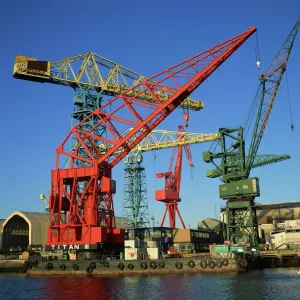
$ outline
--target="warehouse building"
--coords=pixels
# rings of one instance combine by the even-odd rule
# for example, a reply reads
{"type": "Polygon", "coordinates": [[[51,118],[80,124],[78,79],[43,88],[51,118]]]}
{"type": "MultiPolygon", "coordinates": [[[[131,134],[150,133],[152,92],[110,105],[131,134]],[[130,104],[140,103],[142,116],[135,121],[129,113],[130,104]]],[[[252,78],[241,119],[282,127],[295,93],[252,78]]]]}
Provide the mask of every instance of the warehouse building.
{"type": "Polygon", "coordinates": [[[260,224],[273,224],[273,222],[278,223],[283,223],[284,221],[300,219],[300,201],[297,201],[293,202],[286,202],[270,204],[257,204],[256,206],[258,222],[260,224]]]}
{"type": "MultiPolygon", "coordinates": [[[[298,245],[300,240],[300,229],[296,228],[295,221],[299,222],[300,218],[300,201],[293,202],[284,202],[269,204],[256,204],[256,209],[257,217],[259,228],[260,243],[269,245],[269,248],[276,249],[282,247],[289,247],[289,245],[298,245]],[[294,228],[292,230],[288,229],[289,224],[293,224],[294,228]]],[[[220,219],[225,221],[225,208],[221,209],[220,219]]]]}
{"type": "Polygon", "coordinates": [[[4,222],[2,226],[1,233],[2,238],[1,247],[4,250],[18,250],[22,251],[27,249],[28,246],[40,246],[45,245],[47,236],[47,232],[49,223],[49,214],[45,213],[33,212],[23,212],[17,211],[11,214],[4,222]]]}
{"type": "MultiPolygon", "coordinates": [[[[7,251],[18,251],[29,250],[33,248],[37,248],[44,249],[47,239],[47,235],[49,224],[49,213],[31,212],[27,212],[15,211],[4,220],[0,220],[0,249],[7,251]]],[[[122,223],[124,223],[121,217],[116,217],[116,226],[122,229],[122,223]]]]}

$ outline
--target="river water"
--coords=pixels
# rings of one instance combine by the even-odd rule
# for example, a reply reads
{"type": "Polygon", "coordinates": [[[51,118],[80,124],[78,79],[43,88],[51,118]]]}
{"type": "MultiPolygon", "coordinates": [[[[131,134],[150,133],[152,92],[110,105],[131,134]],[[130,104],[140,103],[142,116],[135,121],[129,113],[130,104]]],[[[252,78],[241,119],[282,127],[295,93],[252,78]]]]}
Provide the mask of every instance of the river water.
{"type": "Polygon", "coordinates": [[[27,278],[21,275],[14,275],[0,274],[0,299],[24,299],[28,300],[41,299],[128,299],[170,299],[174,300],[178,299],[182,300],[189,299],[212,299],[217,300],[230,299],[235,300],[268,299],[290,299],[288,300],[300,299],[300,274],[299,269],[268,269],[261,271],[253,271],[243,274],[238,275],[232,274],[215,275],[191,274],[181,274],[138,276],[133,275],[121,276],[89,277],[63,277],[41,278],[27,278]]]}

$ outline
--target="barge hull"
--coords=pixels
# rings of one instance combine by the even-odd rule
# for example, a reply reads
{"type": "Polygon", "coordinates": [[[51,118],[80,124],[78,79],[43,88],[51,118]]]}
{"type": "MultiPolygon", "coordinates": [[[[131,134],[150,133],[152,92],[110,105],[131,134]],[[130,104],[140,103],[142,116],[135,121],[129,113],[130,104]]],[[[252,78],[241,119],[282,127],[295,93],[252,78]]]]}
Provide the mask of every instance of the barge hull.
{"type": "Polygon", "coordinates": [[[125,275],[161,274],[180,273],[237,273],[246,272],[254,264],[250,262],[248,266],[243,267],[236,261],[233,259],[219,260],[210,259],[212,260],[188,259],[165,259],[163,260],[151,260],[139,261],[135,260],[131,261],[125,260],[120,261],[116,260],[104,262],[100,260],[88,261],[61,261],[41,262],[38,266],[27,269],[27,276],[49,276],[56,275],[63,276],[67,275],[71,276],[84,275],[125,275]]]}

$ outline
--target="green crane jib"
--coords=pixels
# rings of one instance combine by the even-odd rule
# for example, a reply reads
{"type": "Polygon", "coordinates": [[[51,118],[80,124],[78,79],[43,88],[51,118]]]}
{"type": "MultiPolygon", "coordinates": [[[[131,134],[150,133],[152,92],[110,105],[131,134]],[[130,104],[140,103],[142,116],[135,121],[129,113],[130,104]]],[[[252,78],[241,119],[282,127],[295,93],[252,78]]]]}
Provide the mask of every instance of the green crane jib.
{"type": "MultiPolygon", "coordinates": [[[[287,155],[281,156],[270,156],[262,158],[263,161],[257,161],[257,153],[276,98],[277,93],[296,37],[300,23],[299,19],[286,39],[270,66],[265,73],[260,76],[260,83],[252,107],[257,107],[257,114],[248,154],[246,157],[245,152],[244,128],[222,128],[219,130],[220,136],[220,145],[221,149],[219,153],[204,152],[203,157],[204,161],[213,163],[216,169],[208,172],[210,178],[220,177],[223,184],[219,186],[219,192],[220,198],[227,200],[226,207],[226,238],[233,243],[245,242],[249,242],[255,247],[258,243],[258,227],[254,199],[260,195],[259,181],[257,177],[249,178],[251,170],[258,165],[263,165],[291,158],[287,155]],[[221,159],[219,164],[214,160],[221,159]]],[[[254,111],[251,109],[247,119],[246,124],[250,126],[254,111]]]]}
{"type": "MultiPolygon", "coordinates": [[[[271,164],[290,159],[292,157],[288,154],[284,155],[277,155],[271,154],[269,155],[257,155],[255,158],[252,168],[256,168],[271,164]]],[[[221,169],[214,169],[210,170],[206,170],[206,176],[209,178],[216,178],[221,177],[223,173],[221,169]]],[[[239,161],[232,158],[232,160],[229,160],[230,165],[240,165],[239,161]]]]}
{"type": "MultiPolygon", "coordinates": [[[[13,75],[15,78],[43,83],[47,82],[60,85],[69,86],[76,90],[80,89],[83,91],[98,95],[100,94],[104,95],[113,96],[120,94],[146,78],[146,77],[125,67],[97,54],[92,52],[82,54],[55,61],[40,61],[35,58],[17,55],[15,59],[14,70],[13,75]]],[[[203,102],[187,98],[180,106],[186,109],[197,111],[201,110],[204,106],[203,102]]],[[[148,102],[156,102],[150,92],[144,92],[138,97],[148,102]]],[[[165,102],[169,97],[170,91],[166,90],[159,92],[159,98],[165,102]]],[[[139,90],[131,90],[132,96],[135,96],[139,90]]],[[[73,101],[85,101],[79,99],[73,101]]],[[[86,103],[87,107],[90,104],[86,103]]]]}

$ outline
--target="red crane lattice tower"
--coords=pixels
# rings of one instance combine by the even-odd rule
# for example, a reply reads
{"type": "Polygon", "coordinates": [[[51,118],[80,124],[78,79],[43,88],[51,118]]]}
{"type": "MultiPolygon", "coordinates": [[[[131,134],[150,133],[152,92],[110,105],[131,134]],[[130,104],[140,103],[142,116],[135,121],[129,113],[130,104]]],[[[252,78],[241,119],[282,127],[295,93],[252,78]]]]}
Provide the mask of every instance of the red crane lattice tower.
{"type": "Polygon", "coordinates": [[[179,105],[233,53],[256,31],[256,27],[251,27],[246,31],[240,34],[165,70],[152,77],[142,81],[133,87],[109,101],[72,128],[62,143],[57,149],[56,162],[56,169],[52,171],[51,182],[51,191],[49,204],[50,212],[50,222],[48,234],[48,249],[60,245],[66,246],[79,245],[91,249],[99,243],[114,243],[121,242],[124,238],[124,231],[115,228],[115,222],[113,202],[113,196],[116,191],[116,185],[112,177],[112,168],[119,162],[146,136],[172,112],[179,105]],[[77,139],[76,147],[72,151],[68,150],[71,138],[77,139]],[[97,148],[99,143],[106,145],[108,151],[104,154],[97,148]],[[153,95],[153,103],[143,101],[143,95],[153,95]],[[68,169],[64,168],[65,159],[70,159],[71,163],[68,169]],[[123,134],[130,126],[135,129],[123,134]],[[79,167],[79,162],[85,162],[85,167],[79,167]],[[102,135],[104,126],[106,135],[102,135]],[[161,101],[167,96],[168,101],[161,101]],[[94,124],[91,128],[90,124],[94,124]]]}
{"type": "MultiPolygon", "coordinates": [[[[155,191],[155,199],[158,201],[164,202],[166,207],[160,226],[162,227],[164,223],[167,212],[168,212],[170,228],[175,228],[176,222],[176,213],[179,218],[184,229],[186,228],[178,208],[178,204],[181,200],[180,195],[181,177],[182,171],[182,158],[183,146],[188,160],[189,167],[194,167],[191,152],[190,145],[182,145],[174,148],[172,154],[168,172],[164,173],[160,173],[156,174],[157,178],[165,178],[165,187],[163,190],[159,190],[155,191]],[[172,171],[174,162],[176,156],[176,162],[175,166],[174,171],[172,171]]],[[[184,132],[183,126],[178,126],[178,132],[184,132]]],[[[180,139],[184,139],[184,134],[180,135],[180,139]]]]}

